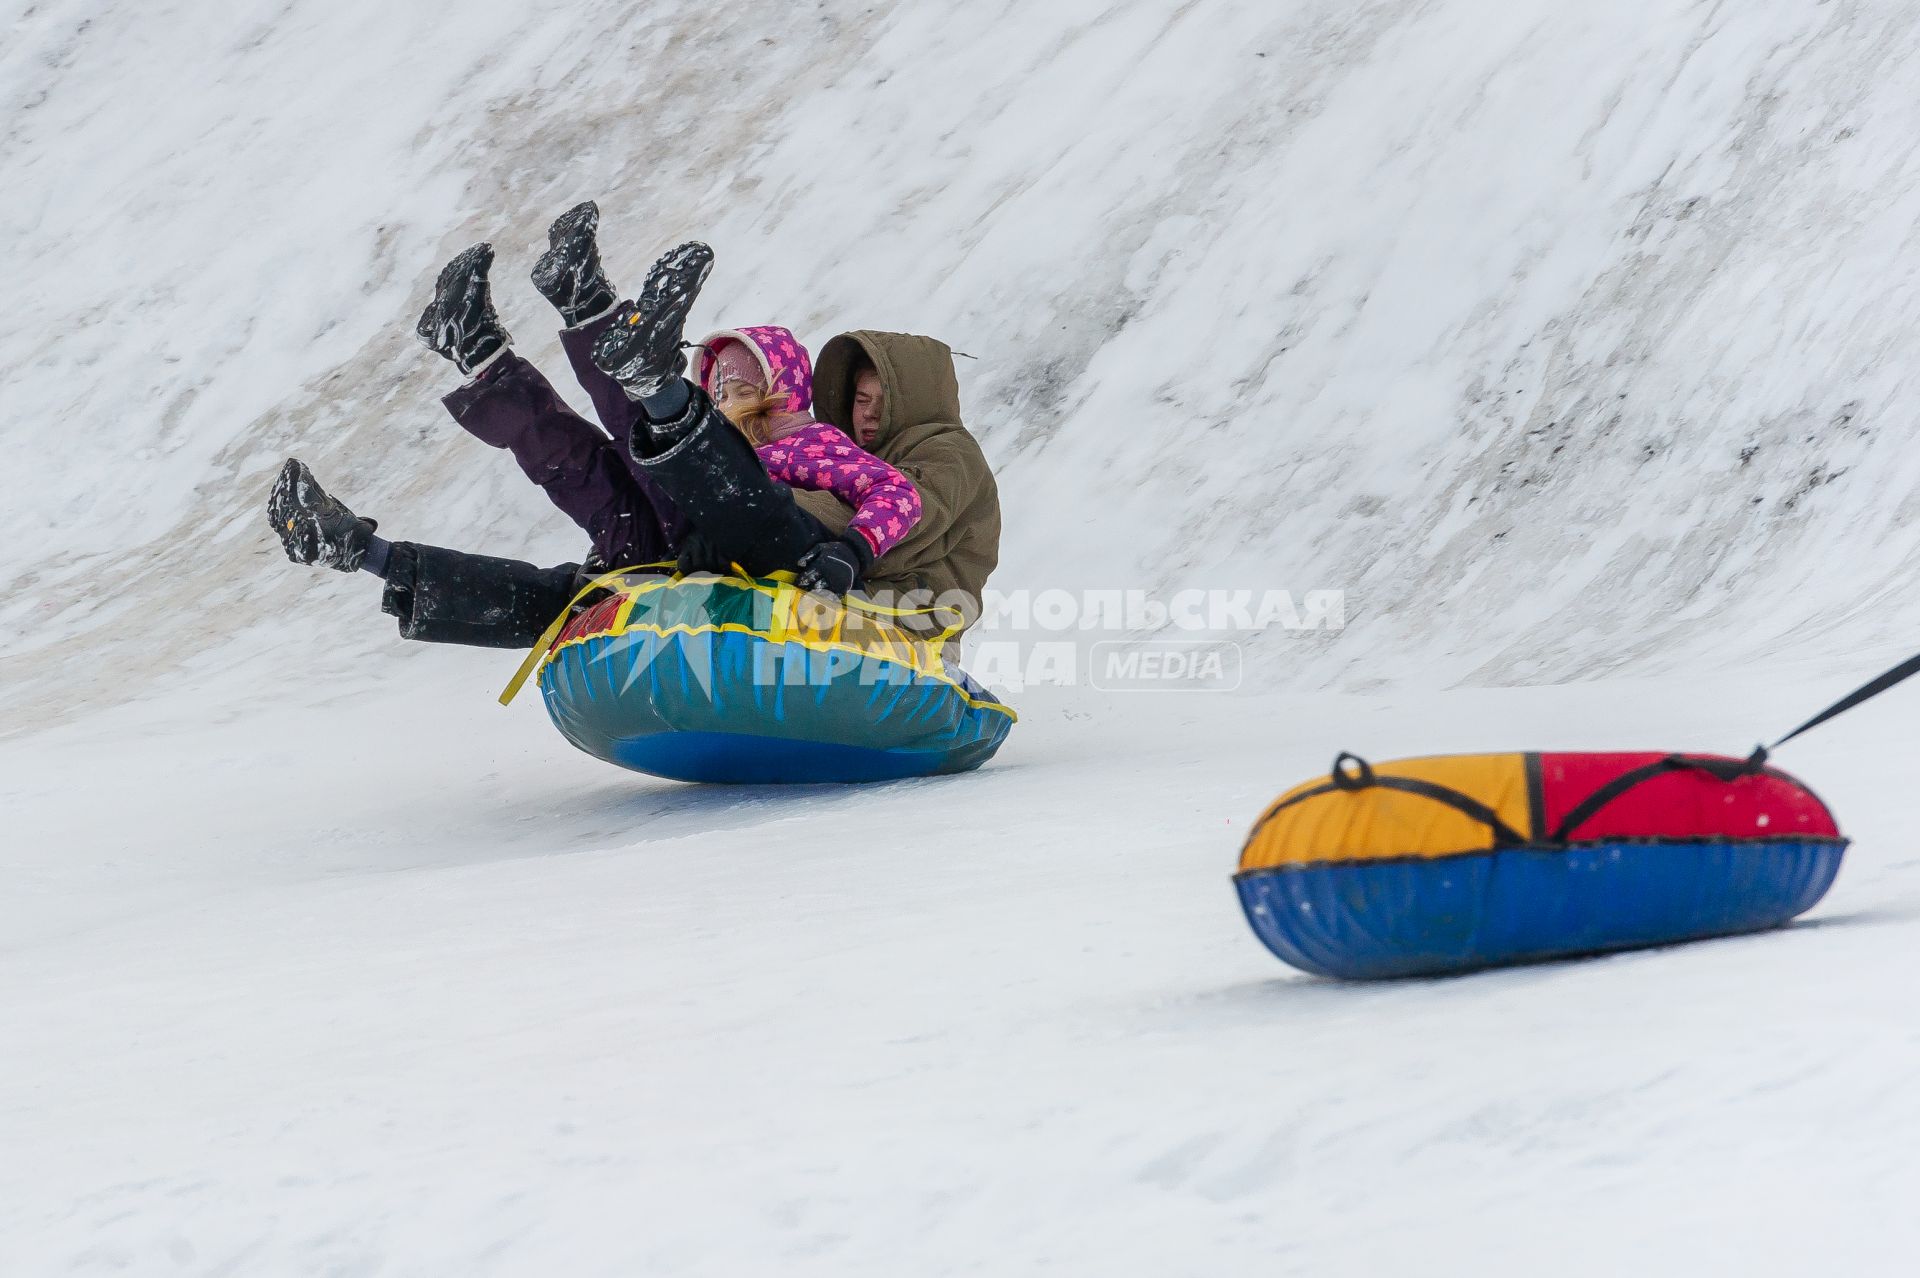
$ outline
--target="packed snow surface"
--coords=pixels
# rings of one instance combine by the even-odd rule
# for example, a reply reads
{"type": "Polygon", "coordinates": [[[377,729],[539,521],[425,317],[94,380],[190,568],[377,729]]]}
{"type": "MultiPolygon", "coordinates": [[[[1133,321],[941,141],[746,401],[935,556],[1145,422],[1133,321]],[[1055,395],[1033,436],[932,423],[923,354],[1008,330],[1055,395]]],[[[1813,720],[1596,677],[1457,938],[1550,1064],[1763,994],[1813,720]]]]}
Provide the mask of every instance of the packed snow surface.
{"type": "Polygon", "coordinates": [[[0,1274],[998,1274],[1898,1272],[1917,1246],[1919,824],[1909,807],[1913,691],[1897,691],[1782,752],[1858,841],[1829,900],[1783,933],[1456,980],[1348,988],[1286,970],[1245,931],[1226,877],[1261,803],[1349,748],[1373,758],[1457,749],[1745,749],[1920,645],[1919,407],[1920,17],[1909,4],[1396,0],[524,5],[297,0],[253,11],[172,1],[0,0],[0,822],[0,1274]],[[617,281],[694,235],[719,253],[692,326],[786,323],[813,345],[850,326],[932,332],[957,347],[966,411],[1003,481],[1006,590],[1344,589],[1346,629],[1255,637],[1238,693],[1152,696],[1027,687],[1008,748],[978,775],[860,789],[702,790],[619,773],[569,750],[533,703],[493,705],[514,655],[405,646],[376,610],[377,583],[286,565],[260,514],[272,472],[292,453],[391,535],[558,563],[581,541],[502,457],[461,434],[434,402],[454,381],[409,333],[441,261],[489,238],[501,309],[526,355],[561,370],[552,316],[524,279],[552,216],[591,195],[617,281]]]}

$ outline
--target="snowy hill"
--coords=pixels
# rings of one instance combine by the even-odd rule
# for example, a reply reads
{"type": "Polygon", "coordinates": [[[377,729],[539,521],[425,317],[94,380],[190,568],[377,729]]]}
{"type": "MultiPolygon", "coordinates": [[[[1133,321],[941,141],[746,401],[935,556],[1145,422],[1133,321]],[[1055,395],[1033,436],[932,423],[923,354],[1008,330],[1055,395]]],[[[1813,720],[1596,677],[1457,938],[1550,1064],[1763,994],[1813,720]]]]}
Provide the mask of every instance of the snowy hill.
{"type": "Polygon", "coordinates": [[[1493,0],[932,4],[458,6],[295,0],[271,9],[99,0],[0,0],[0,687],[0,1022],[20,1029],[0,1075],[0,1271],[15,1272],[1218,1272],[1365,1272],[1505,1237],[1492,1272],[1880,1269],[1906,1245],[1915,1040],[1898,1010],[1919,897],[1895,703],[1863,710],[1786,761],[1827,793],[1859,845],[1817,927],[1743,942],[1458,982],[1356,992],[1294,979],[1246,938],[1223,879],[1258,804],[1335,752],[1585,746],[1742,747],[1920,643],[1918,452],[1920,16],[1898,3],[1564,5],[1493,0]],[[401,644],[371,583],[287,566],[259,512],[271,472],[293,452],[392,535],[557,562],[579,547],[544,499],[437,407],[453,380],[410,336],[442,260],[490,238],[504,316],[530,357],[557,363],[552,317],[524,277],[552,215],[597,196],[617,278],[696,234],[720,254],[694,325],[786,322],[813,344],[849,326],[928,331],[958,347],[966,412],[1000,473],[1007,517],[1001,588],[1343,588],[1346,630],[1260,639],[1247,696],[1156,701],[1029,689],[1008,751],[979,777],[800,797],[696,790],[619,775],[570,753],[533,707],[491,705],[512,661],[401,644]]]}
{"type": "Polygon", "coordinates": [[[449,379],[408,333],[439,262],[474,238],[496,241],[507,320],[535,357],[553,358],[552,319],[523,277],[548,218],[584,193],[606,204],[615,271],[630,281],[661,248],[698,232],[721,253],[697,322],[783,320],[814,341],[854,324],[935,332],[959,347],[969,414],[1004,473],[1011,531],[1001,587],[1174,584],[1347,589],[1355,627],[1310,662],[1296,642],[1267,671],[1297,687],[1381,677],[1497,684],[1671,666],[1684,656],[1858,647],[1912,632],[1908,367],[1920,305],[1907,239],[1920,208],[1913,168],[1915,23],[1897,6],[1746,7],[1650,1],[1596,10],[1454,0],[1448,4],[1114,4],[791,7],[776,37],[743,11],[601,4],[563,25],[508,5],[469,5],[457,22],[380,5],[298,5],[248,28],[193,6],[38,5],[7,15],[4,249],[15,302],[0,341],[8,388],[2,511],[8,654],[23,681],[73,677],[67,645],[78,636],[158,676],[209,641],[204,619],[169,601],[206,599],[236,628],[288,611],[371,652],[378,626],[330,627],[340,586],[279,568],[256,509],[272,466],[293,449],[400,534],[511,553],[568,554],[569,534],[503,460],[461,435],[433,403],[449,379]]]}

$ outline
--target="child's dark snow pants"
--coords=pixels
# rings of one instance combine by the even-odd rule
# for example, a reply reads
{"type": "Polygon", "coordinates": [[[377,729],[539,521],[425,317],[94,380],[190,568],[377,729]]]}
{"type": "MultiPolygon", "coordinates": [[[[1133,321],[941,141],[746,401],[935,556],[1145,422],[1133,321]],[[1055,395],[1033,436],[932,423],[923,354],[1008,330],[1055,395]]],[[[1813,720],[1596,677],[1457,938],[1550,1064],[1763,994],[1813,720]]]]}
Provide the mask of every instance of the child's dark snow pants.
{"type": "Polygon", "coordinates": [[[606,429],[604,433],[569,408],[538,369],[510,349],[487,371],[443,397],[443,404],[458,423],[483,443],[508,451],[529,479],[544,490],[553,504],[590,535],[594,554],[604,562],[622,566],[671,560],[686,531],[686,522],[663,491],[632,465],[626,441],[640,415],[618,384],[590,362],[592,340],[611,320],[605,317],[560,335],[572,368],[606,429]]]}
{"type": "Polygon", "coordinates": [[[486,444],[509,451],[525,474],[593,540],[588,563],[550,567],[406,542],[393,543],[381,608],[398,619],[402,637],[421,641],[501,648],[530,648],[586,582],[609,567],[627,567],[675,561],[691,535],[699,551],[690,569],[721,571],[736,563],[753,574],[793,568],[809,548],[832,535],[819,521],[796,504],[790,488],[771,479],[750,445],[697,388],[674,444],[653,456],[635,458],[628,442],[636,428],[647,441],[640,407],[589,358],[593,343],[611,316],[562,332],[562,348],[606,429],[604,434],[571,410],[534,366],[509,349],[495,367],[447,395],[442,402],[460,425],[486,444]]]}

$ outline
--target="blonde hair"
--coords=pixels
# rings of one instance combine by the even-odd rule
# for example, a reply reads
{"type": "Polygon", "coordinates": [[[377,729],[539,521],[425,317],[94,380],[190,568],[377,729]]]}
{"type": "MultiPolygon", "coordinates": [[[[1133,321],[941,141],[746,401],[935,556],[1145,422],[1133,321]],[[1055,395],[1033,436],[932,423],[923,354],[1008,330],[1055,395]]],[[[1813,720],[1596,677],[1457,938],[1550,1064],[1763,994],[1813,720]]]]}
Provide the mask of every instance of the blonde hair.
{"type": "Polygon", "coordinates": [[[751,384],[736,382],[741,388],[720,411],[756,448],[771,441],[773,418],[786,412],[791,401],[790,395],[785,391],[771,392],[751,384]]]}

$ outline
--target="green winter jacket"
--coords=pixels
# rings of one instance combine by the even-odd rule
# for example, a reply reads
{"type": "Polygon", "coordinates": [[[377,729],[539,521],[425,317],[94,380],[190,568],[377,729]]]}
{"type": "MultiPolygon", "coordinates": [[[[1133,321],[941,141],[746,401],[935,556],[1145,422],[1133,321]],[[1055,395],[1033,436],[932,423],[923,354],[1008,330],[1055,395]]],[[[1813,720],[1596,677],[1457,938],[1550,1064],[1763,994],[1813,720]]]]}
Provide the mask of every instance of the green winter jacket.
{"type": "MultiPolygon", "coordinates": [[[[866,593],[897,598],[910,592],[927,592],[931,598],[964,596],[966,626],[979,619],[981,593],[998,560],[1001,522],[996,482],[978,443],[961,422],[958,387],[949,346],[928,336],[857,330],[831,338],[815,360],[814,411],[816,417],[851,433],[854,369],[863,350],[878,372],[884,389],[882,422],[870,451],[906,474],[917,487],[922,501],[922,517],[907,536],[875,561],[867,576],[866,593]]],[[[794,498],[836,533],[843,531],[851,512],[832,494],[795,489],[794,498]]]]}

